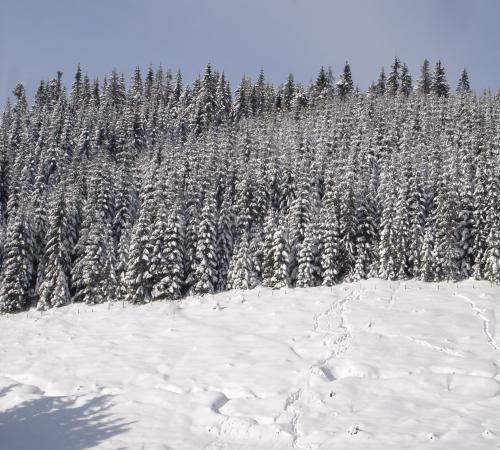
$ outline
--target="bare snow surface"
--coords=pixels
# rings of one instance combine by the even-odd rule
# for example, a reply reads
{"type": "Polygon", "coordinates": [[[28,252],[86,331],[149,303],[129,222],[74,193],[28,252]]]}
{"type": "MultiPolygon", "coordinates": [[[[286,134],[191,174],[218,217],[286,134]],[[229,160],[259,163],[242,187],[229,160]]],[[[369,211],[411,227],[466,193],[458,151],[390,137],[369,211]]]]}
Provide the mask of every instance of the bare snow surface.
{"type": "Polygon", "coordinates": [[[0,317],[0,450],[145,449],[149,450],[218,449],[238,450],[303,449],[495,449],[500,447],[500,333],[497,329],[497,319],[500,315],[500,288],[481,282],[431,284],[372,280],[333,287],[275,291],[259,289],[136,307],[119,303],[95,306],[73,305],[43,313],[32,311],[23,314],[0,317]]]}

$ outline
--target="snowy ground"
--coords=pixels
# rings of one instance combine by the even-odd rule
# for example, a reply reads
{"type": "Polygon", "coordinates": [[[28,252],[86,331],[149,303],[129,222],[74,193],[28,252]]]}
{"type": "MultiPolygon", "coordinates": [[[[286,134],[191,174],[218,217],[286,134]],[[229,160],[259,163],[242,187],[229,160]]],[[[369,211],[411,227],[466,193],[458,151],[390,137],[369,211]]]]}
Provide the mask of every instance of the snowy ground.
{"type": "Polygon", "coordinates": [[[495,449],[500,447],[500,333],[496,328],[496,317],[500,317],[500,287],[470,281],[458,284],[399,283],[373,280],[329,288],[298,289],[275,292],[263,289],[136,307],[118,304],[91,306],[74,305],[41,314],[35,311],[0,318],[0,450],[151,449],[220,449],[234,450],[309,449],[495,449]]]}

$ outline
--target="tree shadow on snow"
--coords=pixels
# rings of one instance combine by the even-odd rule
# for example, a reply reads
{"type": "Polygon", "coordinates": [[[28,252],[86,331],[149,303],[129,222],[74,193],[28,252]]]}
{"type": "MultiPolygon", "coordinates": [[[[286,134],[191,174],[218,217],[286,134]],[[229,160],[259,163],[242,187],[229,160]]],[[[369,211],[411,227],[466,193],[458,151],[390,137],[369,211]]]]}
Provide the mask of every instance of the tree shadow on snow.
{"type": "Polygon", "coordinates": [[[10,385],[0,389],[0,397],[6,396],[14,387],[15,385],[13,384],[11,385],[10,385]]]}
{"type": "Polygon", "coordinates": [[[111,400],[112,396],[107,395],[98,397],[84,402],[74,397],[45,397],[27,401],[7,410],[0,412],[0,448],[7,450],[81,450],[91,448],[112,437],[127,431],[131,422],[125,423],[122,419],[113,417],[109,410],[112,406],[111,400]]]}

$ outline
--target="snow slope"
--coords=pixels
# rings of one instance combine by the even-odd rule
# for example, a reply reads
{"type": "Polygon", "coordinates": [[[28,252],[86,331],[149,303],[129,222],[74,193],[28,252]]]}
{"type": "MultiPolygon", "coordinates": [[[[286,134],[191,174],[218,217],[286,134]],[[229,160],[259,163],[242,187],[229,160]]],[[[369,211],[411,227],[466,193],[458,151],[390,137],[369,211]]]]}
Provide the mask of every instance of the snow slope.
{"type": "Polygon", "coordinates": [[[136,307],[119,303],[95,306],[73,305],[43,313],[35,312],[0,317],[0,450],[165,449],[364,449],[492,449],[500,447],[500,333],[496,327],[500,311],[500,288],[485,282],[426,284],[414,281],[404,283],[372,280],[333,287],[274,291],[259,289],[136,307]]]}

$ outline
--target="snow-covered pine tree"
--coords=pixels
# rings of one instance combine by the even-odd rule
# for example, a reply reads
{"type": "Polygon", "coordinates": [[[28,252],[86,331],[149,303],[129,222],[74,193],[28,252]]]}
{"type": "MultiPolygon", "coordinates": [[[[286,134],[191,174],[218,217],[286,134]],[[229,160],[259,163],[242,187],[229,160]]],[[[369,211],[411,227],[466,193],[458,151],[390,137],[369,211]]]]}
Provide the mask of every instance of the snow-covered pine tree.
{"type": "Polygon", "coordinates": [[[400,75],[399,71],[401,67],[401,63],[398,57],[396,56],[391,66],[391,70],[387,79],[386,88],[387,92],[392,95],[397,94],[400,89],[400,75]]]}
{"type": "Polygon", "coordinates": [[[233,253],[235,228],[235,209],[233,205],[233,189],[232,185],[234,181],[230,176],[228,182],[224,189],[222,196],[222,202],[218,218],[217,227],[217,269],[218,277],[217,290],[222,291],[226,289],[228,278],[230,264],[233,253]]]}
{"type": "Polygon", "coordinates": [[[251,289],[255,287],[254,282],[255,278],[253,272],[252,261],[250,253],[250,242],[248,232],[244,231],[236,245],[234,253],[231,262],[228,277],[228,287],[231,289],[251,289]]]}
{"type": "Polygon", "coordinates": [[[274,268],[273,241],[274,233],[276,229],[276,213],[270,208],[267,213],[264,226],[264,239],[261,245],[263,258],[262,269],[262,284],[267,287],[271,287],[274,268]]]}
{"type": "Polygon", "coordinates": [[[414,161],[413,164],[409,169],[409,176],[408,185],[409,193],[408,204],[409,224],[410,228],[409,233],[409,253],[408,257],[410,274],[411,277],[418,277],[421,272],[422,252],[422,247],[424,238],[426,210],[423,191],[421,169],[414,161]]]}
{"type": "Polygon", "coordinates": [[[192,292],[195,294],[211,294],[215,292],[217,284],[217,258],[216,253],[217,245],[216,236],[217,219],[216,204],[213,192],[207,192],[200,218],[200,222],[197,228],[197,235],[195,259],[193,270],[193,283],[192,292]]]}
{"type": "Polygon", "coordinates": [[[304,239],[300,248],[297,259],[298,265],[298,269],[297,286],[302,287],[308,287],[317,286],[320,281],[319,238],[319,228],[316,221],[309,221],[305,228],[304,239]]]}
{"type": "MultiPolygon", "coordinates": [[[[305,237],[306,230],[311,220],[311,212],[312,206],[310,202],[311,195],[304,174],[299,175],[297,174],[296,178],[299,178],[295,192],[295,197],[291,203],[288,215],[288,230],[289,260],[290,280],[292,284],[296,283],[298,275],[299,257],[305,237]]],[[[313,244],[310,241],[309,245],[313,244]]],[[[310,238],[313,239],[311,234],[310,238]]]]}
{"type": "Polygon", "coordinates": [[[291,72],[282,88],[282,98],[283,98],[282,102],[283,106],[286,110],[290,110],[292,106],[296,92],[296,88],[293,74],[291,72]]]}
{"type": "Polygon", "coordinates": [[[434,73],[432,79],[431,88],[431,92],[435,95],[439,97],[448,97],[449,93],[449,86],[447,82],[446,77],[445,70],[440,60],[438,60],[436,64],[434,73]]]}
{"type": "Polygon", "coordinates": [[[244,118],[248,117],[251,107],[250,101],[251,99],[251,81],[247,77],[243,77],[236,91],[234,96],[233,115],[234,120],[238,122],[244,118]]]}
{"type": "Polygon", "coordinates": [[[282,218],[278,218],[277,225],[272,240],[272,247],[273,269],[272,276],[270,281],[272,289],[277,289],[289,286],[290,284],[289,267],[289,259],[290,255],[288,237],[285,222],[282,218]]]}
{"type": "Polygon", "coordinates": [[[4,251],[2,271],[0,282],[0,313],[11,313],[21,311],[31,306],[32,299],[30,281],[33,270],[30,255],[32,243],[29,239],[30,234],[27,228],[26,219],[19,210],[15,215],[11,216],[8,225],[4,247],[4,251]]]}
{"type": "Polygon", "coordinates": [[[354,87],[350,65],[346,60],[343,72],[339,80],[336,85],[336,91],[340,97],[344,97],[353,92],[354,87]]]}
{"type": "Polygon", "coordinates": [[[166,208],[160,211],[153,226],[153,231],[152,235],[154,243],[152,265],[156,266],[157,270],[152,270],[154,278],[152,289],[152,300],[160,300],[164,299],[173,300],[179,299],[183,295],[184,283],[184,223],[177,204],[173,204],[169,213],[166,208]]]}
{"type": "Polygon", "coordinates": [[[382,67],[381,71],[378,78],[377,82],[375,86],[375,91],[377,95],[383,96],[385,94],[387,79],[386,81],[385,69],[382,67]]]}
{"type": "Polygon", "coordinates": [[[421,253],[420,275],[420,279],[424,281],[435,281],[436,279],[435,273],[434,254],[434,239],[433,226],[431,221],[431,217],[428,217],[425,228],[424,236],[421,253]]]}
{"type": "MultiPolygon", "coordinates": [[[[320,71],[317,76],[314,84],[311,90],[311,96],[316,103],[324,101],[332,96],[334,90],[333,81],[333,77],[330,72],[321,67],[320,71]]],[[[288,101],[294,97],[290,97],[290,85],[285,100],[288,106],[288,101]]],[[[348,84],[349,80],[346,81],[348,84]]]]}
{"type": "Polygon", "coordinates": [[[125,284],[126,296],[127,301],[134,303],[149,303],[152,299],[153,277],[151,271],[153,245],[151,233],[156,214],[155,195],[155,185],[157,181],[157,177],[158,161],[153,164],[153,169],[141,191],[141,205],[138,217],[131,231],[130,238],[127,249],[127,259],[125,272],[123,278],[125,284]]]}
{"type": "Polygon", "coordinates": [[[232,106],[231,91],[225,78],[224,71],[219,76],[217,82],[215,96],[214,124],[219,125],[228,123],[231,116],[232,110],[231,111],[232,106]]]}
{"type": "Polygon", "coordinates": [[[400,267],[399,262],[398,243],[399,237],[396,232],[400,231],[396,227],[396,216],[397,212],[396,207],[398,196],[398,190],[396,182],[393,175],[395,171],[394,169],[395,165],[392,159],[385,167],[382,173],[379,194],[379,200],[382,210],[380,228],[380,238],[378,254],[379,254],[379,276],[383,278],[392,280],[397,278],[400,267]]]}
{"type": "Polygon", "coordinates": [[[321,212],[321,228],[320,251],[321,281],[323,285],[330,286],[335,284],[340,281],[342,267],[341,254],[341,250],[340,229],[337,215],[334,210],[327,208],[321,212]]]}
{"type": "Polygon", "coordinates": [[[353,280],[367,279],[372,272],[376,251],[375,247],[378,245],[376,231],[376,213],[374,209],[374,199],[370,198],[368,187],[364,181],[360,180],[360,185],[357,190],[355,228],[355,263],[352,275],[353,280]]]}
{"type": "Polygon", "coordinates": [[[400,78],[400,89],[401,93],[407,97],[410,95],[413,89],[413,86],[412,81],[413,83],[412,77],[408,68],[406,64],[403,64],[401,71],[400,78]]]}
{"type": "Polygon", "coordinates": [[[451,278],[454,279],[459,271],[458,268],[458,250],[457,233],[458,203],[457,192],[452,189],[451,176],[451,168],[447,166],[447,172],[442,172],[439,177],[438,184],[436,187],[436,195],[434,201],[435,206],[433,210],[434,242],[433,256],[434,260],[434,279],[441,281],[451,278]]]}
{"type": "Polygon", "coordinates": [[[396,257],[396,267],[398,268],[397,279],[404,279],[409,277],[411,268],[410,253],[411,246],[410,239],[410,220],[409,189],[407,175],[404,171],[400,163],[397,171],[399,174],[395,205],[394,230],[395,236],[397,237],[395,253],[396,257]]]}
{"type": "Polygon", "coordinates": [[[66,202],[67,187],[63,184],[54,192],[49,206],[48,217],[49,224],[48,225],[47,242],[45,250],[44,260],[45,260],[43,277],[39,290],[39,296],[37,308],[42,310],[65,305],[71,302],[70,272],[72,247],[74,243],[72,232],[71,216],[68,213],[68,206],[66,202]]]}
{"type": "Polygon", "coordinates": [[[421,67],[420,76],[416,83],[416,92],[420,94],[427,94],[431,93],[432,79],[430,74],[429,65],[429,60],[425,59],[421,67]]]}
{"type": "Polygon", "coordinates": [[[325,193],[319,213],[318,221],[319,233],[319,241],[318,243],[320,263],[320,278],[323,285],[331,286],[340,281],[342,267],[342,263],[340,227],[338,215],[340,200],[339,192],[334,174],[330,167],[327,172],[325,183],[325,193]]]}
{"type": "Polygon", "coordinates": [[[465,68],[464,68],[460,76],[456,91],[460,94],[466,94],[471,92],[469,77],[467,72],[465,68]]]}
{"type": "Polygon", "coordinates": [[[470,157],[470,151],[466,148],[461,149],[462,156],[461,161],[457,165],[458,167],[454,176],[454,180],[452,189],[456,189],[459,195],[459,209],[457,223],[457,248],[458,268],[457,279],[463,279],[472,276],[472,269],[474,261],[474,199],[473,201],[474,189],[473,181],[474,175],[472,169],[472,164],[468,161],[470,157]]]}
{"type": "Polygon", "coordinates": [[[486,247],[483,258],[484,264],[484,277],[491,282],[500,282],[500,181],[498,171],[498,166],[491,165],[487,173],[488,177],[487,181],[486,200],[488,207],[486,214],[486,228],[487,232],[486,243],[486,247]]]}
{"type": "Polygon", "coordinates": [[[333,195],[338,199],[338,215],[341,245],[341,254],[340,258],[341,264],[341,276],[350,276],[354,270],[355,264],[356,225],[356,210],[355,208],[356,202],[355,192],[354,163],[350,156],[338,173],[338,183],[334,188],[339,191],[333,195]]]}
{"type": "Polygon", "coordinates": [[[71,283],[74,289],[73,301],[91,304],[103,303],[114,299],[116,292],[116,283],[113,242],[111,223],[112,213],[109,202],[111,196],[108,190],[109,186],[106,177],[109,173],[104,172],[102,181],[99,179],[97,163],[92,169],[91,179],[88,196],[83,207],[84,218],[80,235],[75,249],[77,257],[71,270],[71,283]]]}

